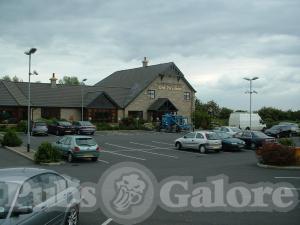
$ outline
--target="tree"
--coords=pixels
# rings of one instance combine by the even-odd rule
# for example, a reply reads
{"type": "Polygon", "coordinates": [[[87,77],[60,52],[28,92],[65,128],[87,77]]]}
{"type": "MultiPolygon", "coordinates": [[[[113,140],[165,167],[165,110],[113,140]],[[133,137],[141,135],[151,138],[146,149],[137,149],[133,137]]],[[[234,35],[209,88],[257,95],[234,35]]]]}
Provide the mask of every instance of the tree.
{"type": "Polygon", "coordinates": [[[1,80],[6,81],[11,81],[11,79],[9,75],[4,75],[6,76],[2,76],[1,80]]]}
{"type": "Polygon", "coordinates": [[[74,85],[79,85],[80,83],[77,77],[75,76],[64,76],[62,80],[61,78],[59,81],[59,84],[74,85]]]}
{"type": "Polygon", "coordinates": [[[223,119],[228,120],[230,115],[233,111],[234,110],[224,107],[222,107],[219,114],[220,119],[223,119]]]}
{"type": "Polygon", "coordinates": [[[15,75],[12,79],[13,82],[22,82],[24,81],[16,76],[15,75]]]}

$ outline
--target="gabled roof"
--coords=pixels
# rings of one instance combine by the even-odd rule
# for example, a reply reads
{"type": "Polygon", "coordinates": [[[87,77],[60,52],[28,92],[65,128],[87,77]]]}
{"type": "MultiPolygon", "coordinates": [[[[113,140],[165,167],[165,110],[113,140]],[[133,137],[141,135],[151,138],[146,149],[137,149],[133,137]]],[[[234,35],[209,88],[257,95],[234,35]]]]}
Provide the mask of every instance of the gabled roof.
{"type": "MultiPolygon", "coordinates": [[[[31,83],[31,105],[39,107],[81,107],[81,93],[82,87],[78,85],[63,85],[59,84],[54,88],[48,83],[31,83]]],[[[0,81],[0,105],[13,106],[27,106],[28,86],[28,82],[20,82],[0,81]]],[[[97,87],[93,86],[83,86],[84,100],[84,107],[85,107],[92,103],[96,99],[103,98],[110,99],[107,101],[103,100],[102,102],[104,107],[108,108],[112,105],[119,107],[109,96],[97,87]],[[110,100],[111,104],[107,104],[110,100]]],[[[103,106],[93,106],[96,108],[102,107],[103,106]]]]}
{"type": "Polygon", "coordinates": [[[186,82],[186,83],[192,90],[196,92],[195,90],[184,77],[183,74],[173,62],[168,62],[170,63],[166,63],[131,69],[118,71],[112,74],[96,84],[95,86],[100,86],[101,90],[105,90],[110,96],[114,98],[118,105],[124,108],[128,105],[143,91],[158,77],[167,74],[175,74],[186,82]],[[123,93],[122,98],[117,99],[115,98],[120,92],[123,93]]]}
{"type": "Polygon", "coordinates": [[[167,110],[178,111],[177,107],[167,98],[159,98],[151,105],[150,106],[148,109],[148,111],[165,111],[167,110]]]}

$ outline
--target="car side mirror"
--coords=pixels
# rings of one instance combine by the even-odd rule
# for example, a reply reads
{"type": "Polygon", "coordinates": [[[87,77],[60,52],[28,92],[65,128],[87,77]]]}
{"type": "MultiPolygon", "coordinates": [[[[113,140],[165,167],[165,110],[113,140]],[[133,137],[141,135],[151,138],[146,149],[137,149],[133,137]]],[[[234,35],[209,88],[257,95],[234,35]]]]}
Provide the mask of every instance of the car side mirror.
{"type": "Polygon", "coordinates": [[[187,136],[185,136],[182,138],[187,138],[187,136]]]}
{"type": "Polygon", "coordinates": [[[31,206],[22,206],[18,207],[14,207],[13,211],[13,215],[16,216],[27,214],[29,214],[33,212],[33,207],[31,206]]]}

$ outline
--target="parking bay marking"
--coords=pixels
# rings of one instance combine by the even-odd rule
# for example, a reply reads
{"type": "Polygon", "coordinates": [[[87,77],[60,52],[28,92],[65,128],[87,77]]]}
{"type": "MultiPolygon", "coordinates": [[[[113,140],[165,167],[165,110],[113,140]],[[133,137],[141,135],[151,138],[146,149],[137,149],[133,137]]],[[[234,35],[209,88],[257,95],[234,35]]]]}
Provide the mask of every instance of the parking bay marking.
{"type": "Polygon", "coordinates": [[[178,159],[178,157],[176,156],[163,154],[154,152],[151,152],[151,148],[150,150],[144,150],[132,148],[130,148],[118,145],[107,143],[105,143],[105,144],[116,147],[130,150],[142,152],[150,154],[162,156],[172,158],[178,159]]]}
{"type": "Polygon", "coordinates": [[[109,162],[104,160],[98,159],[99,162],[103,162],[104,163],[109,164],[109,162]]]}
{"type": "Polygon", "coordinates": [[[276,179],[300,179],[300,177],[273,177],[276,179]]]}
{"type": "MultiPolygon", "coordinates": [[[[143,144],[135,142],[131,142],[129,143],[134,144],[144,146],[153,148],[153,150],[159,149],[173,151],[174,153],[174,148],[167,148],[161,147],[163,148],[156,146],[143,144]]],[[[199,153],[191,152],[184,151],[186,152],[184,153],[189,153],[194,155],[195,154],[196,154],[200,156],[207,156],[207,154],[203,154],[199,155],[199,153]]],[[[183,151],[176,151],[179,152],[185,152],[183,151]]]]}
{"type": "Polygon", "coordinates": [[[110,151],[104,150],[102,150],[102,152],[116,155],[130,158],[141,160],[144,160],[142,161],[146,160],[146,159],[138,157],[131,156],[118,153],[110,151]]]}
{"type": "Polygon", "coordinates": [[[104,222],[100,225],[107,225],[114,220],[111,218],[108,219],[104,222]]]}
{"type": "Polygon", "coordinates": [[[154,143],[162,144],[167,145],[174,146],[174,144],[166,143],[166,142],[152,141],[154,143]]]}

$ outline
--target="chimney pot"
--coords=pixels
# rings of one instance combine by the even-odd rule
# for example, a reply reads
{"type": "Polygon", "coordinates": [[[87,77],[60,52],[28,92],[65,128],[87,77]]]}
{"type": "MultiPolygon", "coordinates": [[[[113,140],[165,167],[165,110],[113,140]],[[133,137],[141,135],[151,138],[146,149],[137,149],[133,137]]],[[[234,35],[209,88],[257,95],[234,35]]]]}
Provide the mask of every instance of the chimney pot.
{"type": "Polygon", "coordinates": [[[54,88],[56,87],[56,83],[57,79],[55,76],[55,73],[53,73],[52,76],[52,78],[50,78],[51,87],[54,88]]]}
{"type": "Polygon", "coordinates": [[[149,62],[147,59],[147,57],[144,57],[144,60],[142,61],[143,67],[147,67],[148,66],[148,62],[149,62]]]}

